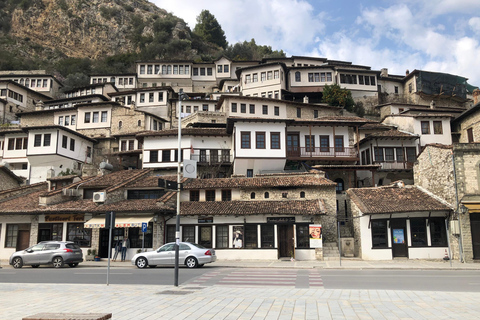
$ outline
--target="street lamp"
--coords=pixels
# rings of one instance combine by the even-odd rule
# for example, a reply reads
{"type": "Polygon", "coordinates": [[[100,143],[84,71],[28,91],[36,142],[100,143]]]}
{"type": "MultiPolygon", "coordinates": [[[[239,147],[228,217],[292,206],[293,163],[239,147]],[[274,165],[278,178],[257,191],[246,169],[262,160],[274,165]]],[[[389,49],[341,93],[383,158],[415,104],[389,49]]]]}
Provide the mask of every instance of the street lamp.
{"type": "Polygon", "coordinates": [[[181,180],[181,121],[182,99],[188,97],[183,91],[183,89],[179,89],[179,93],[178,116],[178,151],[177,156],[178,160],[177,167],[177,208],[176,215],[175,250],[175,261],[174,282],[174,286],[178,287],[179,260],[179,253],[180,231],[180,202],[181,180]]]}

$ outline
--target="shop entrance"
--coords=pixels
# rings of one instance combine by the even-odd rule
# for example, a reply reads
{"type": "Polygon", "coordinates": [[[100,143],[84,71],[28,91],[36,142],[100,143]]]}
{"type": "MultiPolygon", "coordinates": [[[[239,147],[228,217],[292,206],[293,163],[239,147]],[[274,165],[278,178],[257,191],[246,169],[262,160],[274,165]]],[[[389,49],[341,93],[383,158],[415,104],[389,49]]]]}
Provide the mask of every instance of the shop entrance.
{"type": "Polygon", "coordinates": [[[18,251],[23,250],[29,247],[30,237],[30,230],[19,230],[18,233],[16,250],[18,251]]]}
{"type": "Polygon", "coordinates": [[[293,257],[294,253],[294,239],[293,224],[283,224],[278,226],[278,238],[277,240],[279,248],[278,251],[279,258],[286,257],[293,257]]]}
{"type": "Polygon", "coordinates": [[[470,213],[471,235],[472,239],[473,253],[473,258],[476,259],[480,259],[480,214],[478,213],[470,213]]]}
{"type": "Polygon", "coordinates": [[[392,232],[392,257],[408,257],[408,247],[406,229],[406,219],[394,219],[390,221],[390,225],[392,232]]]}

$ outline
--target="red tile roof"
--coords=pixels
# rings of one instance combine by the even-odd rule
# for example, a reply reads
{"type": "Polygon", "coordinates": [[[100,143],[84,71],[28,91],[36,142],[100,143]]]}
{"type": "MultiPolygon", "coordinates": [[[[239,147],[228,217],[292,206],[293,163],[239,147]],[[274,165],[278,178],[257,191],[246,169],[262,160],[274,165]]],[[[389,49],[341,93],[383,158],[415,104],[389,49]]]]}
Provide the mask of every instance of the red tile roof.
{"type": "Polygon", "coordinates": [[[180,215],[206,215],[210,216],[215,215],[240,215],[238,216],[247,215],[269,214],[288,215],[315,215],[326,214],[326,209],[323,200],[300,200],[270,201],[265,200],[261,201],[224,201],[212,202],[208,201],[200,202],[182,202],[180,215]]]}
{"type": "MultiPolygon", "coordinates": [[[[207,136],[229,136],[225,128],[182,128],[181,132],[182,136],[184,135],[207,136]]],[[[178,129],[168,129],[165,130],[145,132],[137,134],[138,137],[153,136],[178,136],[178,129]]]]}
{"type": "Polygon", "coordinates": [[[363,214],[401,213],[406,212],[444,211],[449,211],[450,207],[434,197],[426,193],[415,186],[395,187],[389,186],[387,187],[363,188],[354,188],[347,190],[347,194],[350,198],[359,208],[363,214]]]}

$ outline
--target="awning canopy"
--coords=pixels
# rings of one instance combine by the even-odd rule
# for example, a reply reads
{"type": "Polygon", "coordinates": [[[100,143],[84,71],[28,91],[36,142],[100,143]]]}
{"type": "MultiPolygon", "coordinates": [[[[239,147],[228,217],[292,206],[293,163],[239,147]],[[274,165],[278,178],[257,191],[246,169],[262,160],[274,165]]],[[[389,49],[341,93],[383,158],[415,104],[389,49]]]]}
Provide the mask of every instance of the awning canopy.
{"type": "Polygon", "coordinates": [[[464,206],[467,207],[469,212],[472,213],[480,213],[480,203],[463,203],[464,206]]]}
{"type": "MultiPolygon", "coordinates": [[[[147,223],[153,220],[153,215],[149,215],[145,216],[117,216],[115,219],[115,228],[134,227],[142,227],[142,223],[145,222],[147,223]]],[[[105,215],[101,216],[95,217],[84,223],[85,228],[105,228],[105,215]]]]}

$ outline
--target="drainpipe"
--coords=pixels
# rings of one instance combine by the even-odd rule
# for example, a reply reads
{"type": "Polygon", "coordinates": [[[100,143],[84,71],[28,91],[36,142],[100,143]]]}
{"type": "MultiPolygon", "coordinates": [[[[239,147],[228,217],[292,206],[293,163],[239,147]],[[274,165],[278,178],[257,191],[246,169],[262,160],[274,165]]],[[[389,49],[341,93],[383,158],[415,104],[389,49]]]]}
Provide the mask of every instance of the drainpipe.
{"type": "Polygon", "coordinates": [[[460,262],[465,262],[463,251],[463,236],[461,224],[461,214],[459,210],[458,188],[456,174],[455,159],[453,151],[453,147],[452,149],[451,156],[452,160],[453,170],[455,189],[456,205],[455,212],[457,213],[459,224],[459,248],[460,262]]]}

